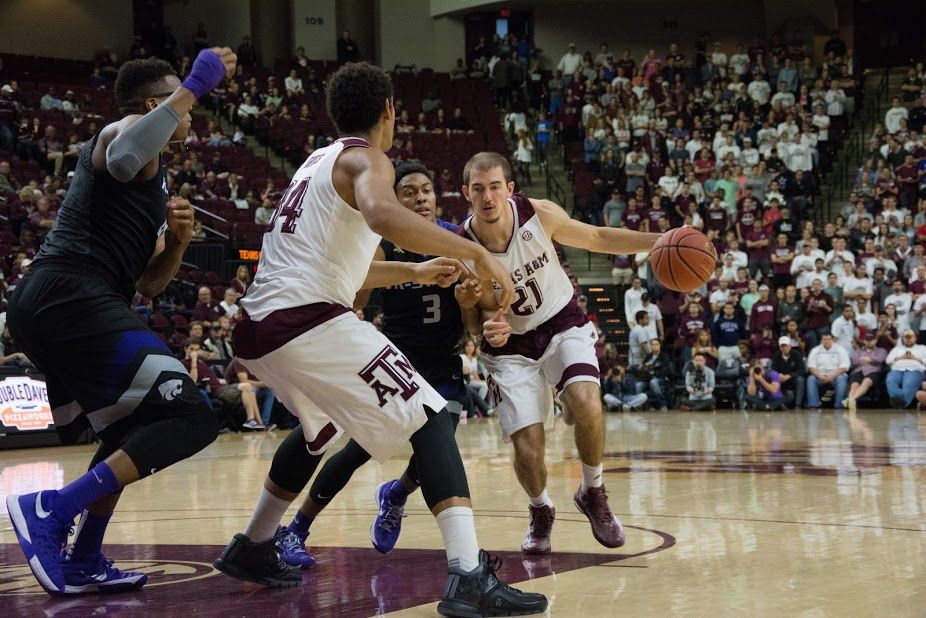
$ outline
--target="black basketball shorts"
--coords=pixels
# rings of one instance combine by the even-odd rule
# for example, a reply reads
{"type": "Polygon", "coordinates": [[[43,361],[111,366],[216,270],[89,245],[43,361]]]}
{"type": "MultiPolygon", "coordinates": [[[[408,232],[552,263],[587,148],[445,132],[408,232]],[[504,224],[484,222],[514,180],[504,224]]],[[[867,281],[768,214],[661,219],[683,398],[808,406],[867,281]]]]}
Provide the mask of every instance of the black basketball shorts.
{"type": "Polygon", "coordinates": [[[194,414],[203,399],[184,366],[174,357],[165,343],[140,320],[123,299],[100,276],[68,266],[41,266],[29,273],[13,292],[8,309],[7,323],[11,334],[29,358],[45,376],[50,405],[56,426],[63,442],[73,442],[89,426],[105,440],[119,439],[139,426],[147,425],[167,417],[194,414]]]}

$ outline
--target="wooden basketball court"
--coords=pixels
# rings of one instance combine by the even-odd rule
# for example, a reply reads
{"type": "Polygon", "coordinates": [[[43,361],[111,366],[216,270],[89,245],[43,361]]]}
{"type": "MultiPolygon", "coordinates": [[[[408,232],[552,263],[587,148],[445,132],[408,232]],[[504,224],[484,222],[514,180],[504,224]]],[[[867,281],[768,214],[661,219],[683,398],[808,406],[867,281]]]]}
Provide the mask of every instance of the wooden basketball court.
{"type": "MultiPolygon", "coordinates": [[[[527,525],[527,501],[511,469],[510,445],[503,442],[495,419],[461,424],[457,434],[470,479],[480,545],[504,557],[501,577],[523,588],[548,594],[553,616],[924,616],[926,606],[926,415],[865,411],[852,418],[828,410],[821,413],[609,414],[604,477],[612,506],[626,527],[627,545],[607,551],[593,540],[588,523],[571,502],[581,475],[569,428],[557,421],[548,434],[549,492],[557,507],[552,557],[523,558],[518,549],[527,525]]],[[[25,564],[7,518],[0,521],[0,616],[158,615],[293,616],[432,616],[444,582],[445,563],[437,528],[419,495],[411,497],[397,550],[385,557],[372,550],[367,533],[376,510],[372,497],[375,485],[402,472],[404,458],[366,465],[314,525],[309,542],[319,562],[295,589],[273,590],[232,580],[210,566],[230,537],[244,527],[283,431],[266,434],[225,435],[202,453],[126,490],[106,538],[108,556],[121,566],[150,573],[149,584],[139,593],[53,599],[40,590],[25,564]]],[[[0,464],[0,497],[61,485],[85,470],[94,448],[86,446],[3,452],[0,464]]]]}

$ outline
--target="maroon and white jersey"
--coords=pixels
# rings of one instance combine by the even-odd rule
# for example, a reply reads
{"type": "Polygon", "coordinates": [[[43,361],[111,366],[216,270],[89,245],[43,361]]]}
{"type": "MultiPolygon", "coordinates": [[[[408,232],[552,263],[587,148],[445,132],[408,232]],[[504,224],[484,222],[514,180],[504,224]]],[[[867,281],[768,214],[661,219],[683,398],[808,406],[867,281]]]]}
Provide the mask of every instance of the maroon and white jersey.
{"type": "Polygon", "coordinates": [[[371,146],[360,138],[343,138],[313,153],[297,171],[275,211],[263,239],[262,252],[255,278],[240,304],[254,320],[261,320],[274,311],[319,303],[337,304],[350,308],[357,292],[362,285],[381,237],[368,227],[361,213],[341,199],[333,184],[332,171],[337,158],[345,148],[371,146]]]}
{"type": "MultiPolygon", "coordinates": [[[[524,194],[517,193],[507,200],[514,219],[513,233],[507,251],[493,254],[508,270],[515,289],[515,296],[510,309],[506,317],[514,335],[520,335],[537,329],[556,316],[569,305],[574,303],[572,286],[558,259],[553,243],[544,230],[528,198],[524,194]]],[[[472,217],[463,223],[463,229],[474,241],[479,242],[471,227],[472,217]]],[[[467,263],[468,268],[473,268],[473,263],[467,263]]]]}

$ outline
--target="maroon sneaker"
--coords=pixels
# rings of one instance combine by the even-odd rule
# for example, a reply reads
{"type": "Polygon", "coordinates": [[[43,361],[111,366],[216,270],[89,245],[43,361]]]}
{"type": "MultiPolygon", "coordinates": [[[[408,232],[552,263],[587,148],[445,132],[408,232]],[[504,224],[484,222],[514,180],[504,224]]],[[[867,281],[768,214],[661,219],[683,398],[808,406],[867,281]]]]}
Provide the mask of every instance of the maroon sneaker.
{"type": "Polygon", "coordinates": [[[574,501],[578,509],[587,516],[591,524],[593,535],[597,541],[606,547],[613,548],[621,547],[625,542],[622,524],[612,512],[608,504],[604,486],[596,488],[588,488],[583,492],[581,486],[574,496],[574,501]]]}
{"type": "Polygon", "coordinates": [[[545,505],[538,507],[529,505],[530,524],[521,546],[522,552],[526,554],[538,555],[549,554],[551,550],[550,535],[555,518],[555,507],[545,505]]]}

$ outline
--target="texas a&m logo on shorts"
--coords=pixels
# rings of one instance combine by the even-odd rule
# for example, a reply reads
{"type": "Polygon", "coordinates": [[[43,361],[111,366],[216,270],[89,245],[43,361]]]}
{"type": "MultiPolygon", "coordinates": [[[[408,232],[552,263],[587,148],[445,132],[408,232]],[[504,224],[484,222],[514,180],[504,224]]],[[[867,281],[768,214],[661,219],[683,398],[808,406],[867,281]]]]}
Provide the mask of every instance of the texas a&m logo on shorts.
{"type": "Polygon", "coordinates": [[[386,346],[377,355],[358,375],[374,390],[378,398],[379,407],[383,407],[387,401],[387,397],[398,394],[407,402],[421,387],[412,379],[418,374],[408,360],[392,346],[386,346]]]}

